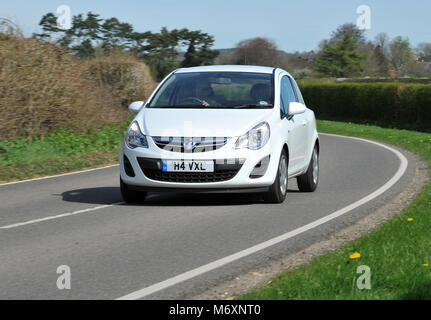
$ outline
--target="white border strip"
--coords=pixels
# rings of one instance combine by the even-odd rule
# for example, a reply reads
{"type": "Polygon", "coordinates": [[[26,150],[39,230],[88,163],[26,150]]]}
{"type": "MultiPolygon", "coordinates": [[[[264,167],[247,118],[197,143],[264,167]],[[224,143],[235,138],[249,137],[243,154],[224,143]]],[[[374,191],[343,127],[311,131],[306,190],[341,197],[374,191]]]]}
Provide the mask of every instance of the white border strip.
{"type": "Polygon", "coordinates": [[[40,180],[53,178],[71,175],[88,172],[104,169],[112,167],[119,166],[119,164],[115,164],[111,165],[100,167],[93,168],[79,171],[75,171],[56,175],[40,177],[36,178],[23,180],[5,183],[0,184],[0,187],[8,185],[9,185],[28,182],[40,180]]]}
{"type": "Polygon", "coordinates": [[[379,196],[392,187],[402,177],[406,170],[408,165],[408,161],[404,155],[397,150],[383,144],[366,139],[329,134],[324,134],[330,136],[334,136],[362,141],[374,144],[392,152],[400,159],[400,165],[395,175],[382,186],[370,194],[359,200],[349,205],[326,216],[286,233],[246,249],[207,264],[183,273],[168,279],[136,291],[118,298],[115,300],[133,300],[140,299],[160,291],[218,268],[272,246],[310,230],[339,217],[352,210],[370,201],[379,196]]]}

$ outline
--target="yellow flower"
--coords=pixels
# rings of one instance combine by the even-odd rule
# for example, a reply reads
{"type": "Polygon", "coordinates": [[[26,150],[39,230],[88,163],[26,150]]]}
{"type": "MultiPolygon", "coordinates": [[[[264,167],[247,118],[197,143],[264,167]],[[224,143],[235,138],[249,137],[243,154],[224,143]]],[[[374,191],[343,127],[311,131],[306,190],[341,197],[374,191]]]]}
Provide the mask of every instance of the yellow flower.
{"type": "Polygon", "coordinates": [[[420,142],[421,143],[425,142],[421,139],[420,142]]]}
{"type": "Polygon", "coordinates": [[[428,267],[429,265],[430,264],[427,263],[423,264],[424,267],[428,267]]]}
{"type": "Polygon", "coordinates": [[[350,259],[356,259],[360,257],[361,256],[360,253],[356,252],[350,255],[350,259]]]}
{"type": "Polygon", "coordinates": [[[413,218],[409,218],[407,219],[409,222],[413,221],[413,218]]]}
{"type": "Polygon", "coordinates": [[[231,297],[227,297],[229,298],[226,298],[226,300],[233,300],[235,298],[231,297]]]}

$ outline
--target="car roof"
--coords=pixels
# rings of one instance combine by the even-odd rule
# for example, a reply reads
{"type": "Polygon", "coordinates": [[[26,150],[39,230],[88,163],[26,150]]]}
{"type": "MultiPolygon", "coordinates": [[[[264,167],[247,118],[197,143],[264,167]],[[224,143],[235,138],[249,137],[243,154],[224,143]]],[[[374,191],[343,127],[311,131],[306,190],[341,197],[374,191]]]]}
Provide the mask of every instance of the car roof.
{"type": "Polygon", "coordinates": [[[212,65],[210,66],[203,66],[184,68],[178,69],[174,72],[177,73],[200,72],[244,72],[263,73],[272,74],[275,68],[271,67],[260,66],[242,65],[212,65]]]}

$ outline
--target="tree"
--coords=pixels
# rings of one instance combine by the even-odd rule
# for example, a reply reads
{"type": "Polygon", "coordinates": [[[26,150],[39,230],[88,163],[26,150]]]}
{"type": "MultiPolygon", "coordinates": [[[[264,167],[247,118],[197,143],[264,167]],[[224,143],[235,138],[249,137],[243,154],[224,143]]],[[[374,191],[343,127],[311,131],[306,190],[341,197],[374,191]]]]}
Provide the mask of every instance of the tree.
{"type": "Polygon", "coordinates": [[[330,76],[340,77],[353,76],[358,74],[362,71],[365,58],[365,55],[358,52],[357,50],[358,46],[354,37],[350,34],[346,34],[343,39],[333,46],[326,44],[320,56],[317,58],[315,68],[317,72],[323,75],[330,76]]]}
{"type": "Polygon", "coordinates": [[[136,38],[137,34],[134,33],[132,25],[125,23],[120,22],[117,18],[111,18],[105,20],[101,26],[102,40],[102,48],[109,50],[115,48],[119,48],[123,49],[132,47],[133,43],[136,38]]]}
{"type": "Polygon", "coordinates": [[[365,35],[365,30],[359,29],[355,24],[351,23],[345,23],[339,26],[338,26],[336,30],[332,33],[330,41],[329,39],[330,44],[334,45],[337,41],[342,41],[347,34],[350,34],[353,38],[357,44],[365,43],[366,40],[365,35]]]}
{"type": "Polygon", "coordinates": [[[180,65],[186,67],[212,64],[218,52],[212,49],[214,42],[214,37],[201,31],[192,31],[184,28],[180,30],[175,29],[170,31],[164,26],[159,33],[145,32],[135,32],[131,24],[122,22],[114,17],[107,19],[101,19],[98,14],[89,12],[85,15],[79,14],[72,17],[72,25],[70,29],[64,30],[57,27],[57,17],[52,13],[48,13],[43,16],[39,24],[42,29],[42,33],[33,35],[35,39],[49,41],[66,48],[72,53],[81,57],[88,58],[105,54],[113,50],[121,50],[128,51],[145,60],[150,66],[155,77],[159,80],[180,65]],[[180,46],[187,47],[183,60],[179,52],[180,46]]]}
{"type": "Polygon", "coordinates": [[[417,48],[416,51],[419,59],[426,62],[431,62],[431,43],[420,43],[417,48]]]}
{"type": "Polygon", "coordinates": [[[92,57],[94,54],[94,48],[93,46],[94,42],[101,39],[100,32],[100,23],[103,19],[99,19],[99,15],[91,12],[88,12],[85,18],[81,13],[72,17],[72,25],[70,29],[65,30],[57,27],[57,17],[52,13],[48,13],[43,16],[39,24],[44,32],[38,34],[34,34],[33,37],[40,40],[46,40],[54,42],[54,43],[67,48],[72,52],[82,57],[92,57]]]}
{"type": "Polygon", "coordinates": [[[180,35],[183,44],[187,46],[187,50],[184,56],[184,60],[180,63],[182,67],[188,67],[212,64],[214,60],[218,54],[218,51],[210,49],[214,42],[214,38],[206,33],[202,33],[201,31],[190,31],[186,29],[182,29],[180,35]]]}
{"type": "Polygon", "coordinates": [[[87,39],[83,41],[78,45],[74,46],[73,45],[72,49],[79,57],[84,58],[94,57],[95,55],[95,49],[89,39],[87,39]]]}
{"type": "Polygon", "coordinates": [[[372,50],[365,61],[364,74],[368,76],[387,76],[389,71],[389,63],[384,51],[380,45],[376,45],[372,50]]]}
{"type": "Polygon", "coordinates": [[[42,17],[39,23],[43,31],[43,32],[39,34],[35,33],[33,35],[34,38],[44,40],[49,39],[53,36],[52,35],[60,31],[60,30],[57,26],[57,17],[52,13],[48,13],[43,16],[42,17]]]}
{"type": "Polygon", "coordinates": [[[410,45],[408,38],[404,39],[400,36],[393,39],[389,44],[389,49],[390,63],[392,68],[396,70],[401,70],[410,64],[414,61],[414,56],[412,51],[410,45]]]}
{"type": "Polygon", "coordinates": [[[180,62],[178,56],[178,52],[177,48],[180,38],[180,32],[176,29],[170,31],[164,26],[159,33],[151,33],[147,40],[147,44],[141,48],[142,55],[149,64],[155,77],[159,81],[170,72],[179,66],[180,62]]]}
{"type": "Polygon", "coordinates": [[[64,33],[64,36],[58,41],[65,44],[77,55],[84,58],[94,57],[95,50],[93,46],[94,42],[101,39],[100,32],[100,23],[103,19],[98,19],[99,15],[88,11],[86,19],[84,19],[82,14],[73,17],[72,22],[72,27],[64,33]]]}
{"type": "Polygon", "coordinates": [[[279,51],[275,43],[265,38],[257,37],[255,38],[247,39],[242,41],[237,44],[234,52],[229,56],[224,59],[224,63],[234,64],[249,65],[274,66],[278,63],[279,51]]]}
{"type": "Polygon", "coordinates": [[[383,32],[375,36],[374,41],[375,46],[379,46],[384,54],[387,55],[388,53],[388,47],[390,40],[389,36],[385,33],[383,32]]]}

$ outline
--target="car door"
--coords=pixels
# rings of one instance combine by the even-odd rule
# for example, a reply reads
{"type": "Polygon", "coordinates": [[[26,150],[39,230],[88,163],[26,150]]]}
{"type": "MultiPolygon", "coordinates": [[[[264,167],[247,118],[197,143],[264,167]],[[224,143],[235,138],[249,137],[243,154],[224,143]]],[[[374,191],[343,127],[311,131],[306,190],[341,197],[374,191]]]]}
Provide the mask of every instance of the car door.
{"type": "MultiPolygon", "coordinates": [[[[303,114],[297,115],[302,126],[303,136],[303,149],[304,147],[303,154],[304,152],[303,167],[304,169],[308,167],[309,161],[314,144],[313,138],[315,125],[314,121],[314,117],[311,111],[307,109],[303,114]]],[[[292,78],[290,78],[294,90],[296,94],[297,101],[305,105],[305,103],[299,88],[295,80],[292,78]]]]}
{"type": "Polygon", "coordinates": [[[288,130],[289,152],[289,175],[294,174],[302,169],[305,155],[304,137],[303,136],[306,130],[303,125],[303,118],[298,115],[291,117],[288,116],[288,107],[290,102],[296,102],[297,98],[290,79],[288,75],[284,75],[281,80],[280,87],[280,91],[281,95],[280,104],[282,117],[288,130]]]}

